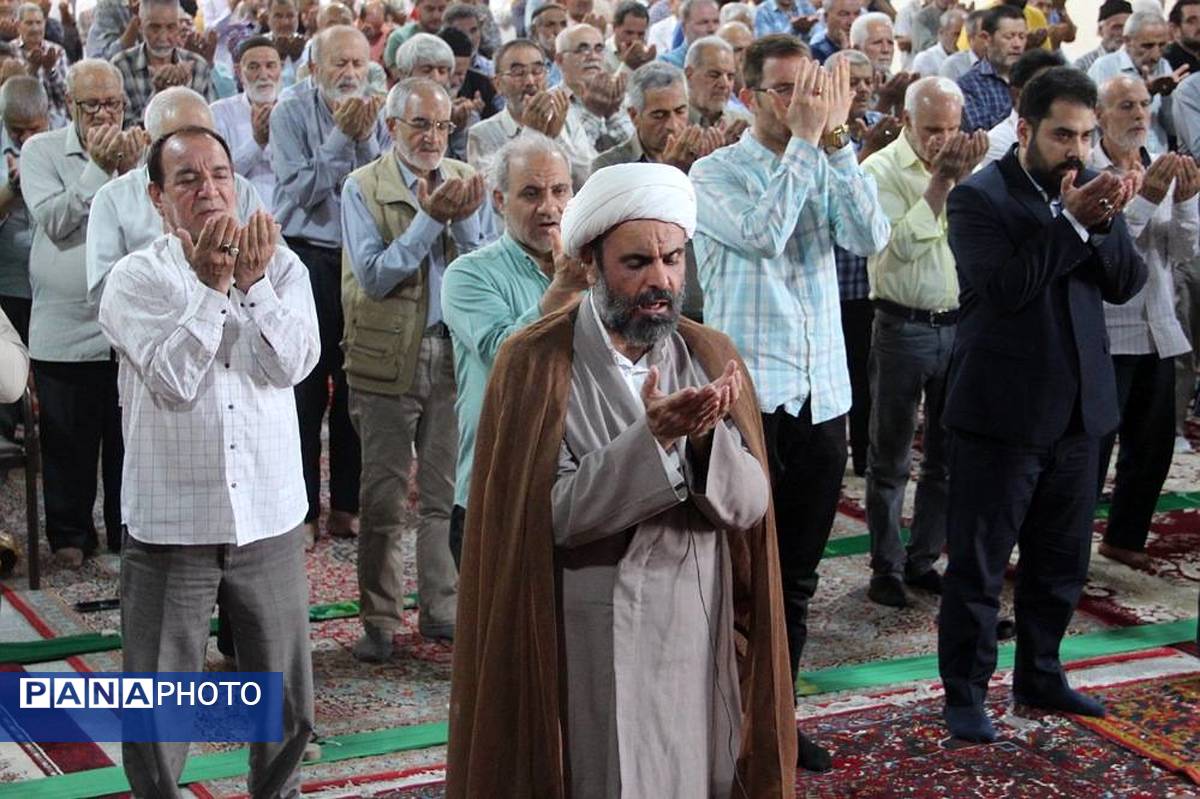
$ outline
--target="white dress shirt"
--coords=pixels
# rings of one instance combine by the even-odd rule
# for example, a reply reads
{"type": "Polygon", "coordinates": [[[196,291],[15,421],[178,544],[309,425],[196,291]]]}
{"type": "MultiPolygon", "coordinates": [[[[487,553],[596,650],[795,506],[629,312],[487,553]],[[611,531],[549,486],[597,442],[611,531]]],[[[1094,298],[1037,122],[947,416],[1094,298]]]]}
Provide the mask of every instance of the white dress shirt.
{"type": "Polygon", "coordinates": [[[90,160],[79,141],[75,124],[31,137],[23,146],[21,156],[21,178],[23,197],[35,226],[30,254],[30,280],[32,295],[32,308],[29,334],[30,354],[33,359],[60,362],[83,362],[106,361],[111,357],[110,348],[97,323],[95,309],[88,303],[85,263],[85,239],[94,198],[100,188],[112,177],[90,160]]]}
{"type": "Polygon", "coordinates": [[[1016,107],[1008,116],[988,131],[989,147],[987,152],[977,169],[982,169],[990,163],[1005,156],[1013,145],[1018,141],[1017,126],[1019,116],[1016,107]]]}
{"type": "MultiPolygon", "coordinates": [[[[1195,196],[1181,203],[1173,202],[1175,184],[1173,180],[1162,201],[1156,205],[1139,193],[1125,206],[1124,215],[1134,247],[1146,264],[1148,276],[1145,286],[1126,303],[1119,305],[1103,304],[1112,355],[1133,355],[1156,354],[1162,359],[1188,353],[1191,348],[1175,312],[1174,265],[1194,259],[1200,234],[1200,210],[1195,196]]],[[[1111,170],[1114,164],[1098,143],[1089,156],[1088,165],[1098,170],[1111,170]]]]}
{"type": "Polygon", "coordinates": [[[231,151],[235,172],[251,182],[269,212],[274,213],[273,202],[275,178],[270,159],[270,142],[265,146],[260,146],[254,137],[253,132],[251,103],[244,92],[237,95],[214,102],[211,106],[216,131],[225,139],[231,151]]]}
{"type": "Polygon", "coordinates": [[[942,46],[940,42],[935,42],[934,44],[914,56],[911,65],[911,71],[915,72],[924,77],[937,76],[942,65],[951,55],[942,46]]]}
{"type": "MultiPolygon", "coordinates": [[[[490,184],[492,161],[501,147],[519,134],[522,129],[507,108],[487,119],[478,122],[469,129],[467,151],[467,162],[487,178],[490,184]]],[[[577,191],[590,174],[592,161],[597,154],[582,123],[575,115],[568,113],[567,119],[556,140],[566,151],[571,163],[572,180],[577,191]]]]}
{"type": "MultiPolygon", "coordinates": [[[[112,181],[94,195],[88,224],[86,248],[86,279],[87,299],[92,305],[99,304],[105,278],[116,262],[125,256],[148,245],[163,234],[163,221],[151,201],[147,189],[149,182],[148,170],[144,165],[112,181]]],[[[257,210],[263,208],[263,204],[252,184],[240,175],[234,174],[238,216],[243,223],[257,210]]]]}
{"type": "Polygon", "coordinates": [[[290,531],[303,521],[307,508],[293,387],[313,369],[321,353],[318,326],[307,270],[291,250],[278,246],[265,276],[245,293],[233,287],[225,296],[200,283],[174,235],[162,235],[149,246],[119,260],[108,277],[100,306],[100,325],[119,354],[125,452],[123,470],[122,517],[132,537],[149,544],[244,545],[290,531]]]}
{"type": "Polygon", "coordinates": [[[952,54],[943,61],[938,72],[940,76],[948,78],[957,82],[959,78],[966,74],[979,59],[972,50],[964,50],[952,54]]]}

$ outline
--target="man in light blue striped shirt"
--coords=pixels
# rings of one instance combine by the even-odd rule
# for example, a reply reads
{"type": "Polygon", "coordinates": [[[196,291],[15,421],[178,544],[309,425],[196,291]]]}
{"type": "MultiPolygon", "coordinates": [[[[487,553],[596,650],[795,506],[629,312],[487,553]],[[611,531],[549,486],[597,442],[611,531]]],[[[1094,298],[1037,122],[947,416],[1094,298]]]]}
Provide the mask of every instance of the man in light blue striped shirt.
{"type": "MultiPolygon", "coordinates": [[[[833,244],[867,257],[885,248],[891,231],[871,178],[859,169],[846,124],[852,100],[847,62],[839,62],[831,74],[806,57],[803,44],[793,36],[774,35],[761,38],[747,49],[742,100],[754,113],[754,125],[739,142],[696,162],[690,174],[697,190],[699,211],[695,250],[705,301],[705,322],[729,335],[744,358],[759,395],[771,467],[792,672],[795,677],[806,636],[807,607],[817,586],[816,570],[833,522],[847,455],[844,415],[851,405],[833,244]]],[[[829,754],[801,735],[798,764],[813,770],[827,770],[829,754]]]]}

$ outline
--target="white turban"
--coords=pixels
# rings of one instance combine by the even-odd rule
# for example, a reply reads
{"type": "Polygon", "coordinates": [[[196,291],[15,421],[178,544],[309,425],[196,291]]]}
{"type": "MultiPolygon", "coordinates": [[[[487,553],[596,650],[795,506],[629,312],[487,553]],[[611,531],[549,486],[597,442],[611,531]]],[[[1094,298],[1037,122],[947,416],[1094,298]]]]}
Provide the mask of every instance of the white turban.
{"type": "Polygon", "coordinates": [[[694,189],[686,174],[677,168],[666,164],[630,163],[605,167],[593,173],[566,206],[561,219],[561,231],[564,250],[569,256],[578,258],[584,247],[617,225],[630,220],[649,219],[677,224],[684,229],[689,239],[694,235],[696,224],[696,201],[694,189]]]}

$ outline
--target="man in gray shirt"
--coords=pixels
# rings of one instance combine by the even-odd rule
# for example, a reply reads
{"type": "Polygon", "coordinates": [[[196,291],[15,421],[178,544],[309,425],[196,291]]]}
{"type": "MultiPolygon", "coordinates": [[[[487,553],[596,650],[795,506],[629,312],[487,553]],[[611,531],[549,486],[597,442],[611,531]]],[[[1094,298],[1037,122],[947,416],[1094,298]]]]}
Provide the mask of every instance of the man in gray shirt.
{"type": "Polygon", "coordinates": [[[331,535],[356,536],[359,498],[360,446],[348,414],[347,388],[340,345],[344,326],[341,300],[342,244],[340,189],[348,173],[375,160],[389,145],[390,137],[379,113],[381,101],[366,95],[369,47],[364,35],[354,27],[337,25],[323,30],[312,42],[313,79],[310,86],[299,87],[279,101],[271,115],[272,166],[276,180],[273,206],[287,242],[308,268],[321,332],[321,358],[313,372],[295,388],[308,502],[306,536],[315,540],[318,530],[322,420],[329,405],[330,513],[327,525],[331,535]],[[332,405],[328,386],[333,381],[332,405]]]}

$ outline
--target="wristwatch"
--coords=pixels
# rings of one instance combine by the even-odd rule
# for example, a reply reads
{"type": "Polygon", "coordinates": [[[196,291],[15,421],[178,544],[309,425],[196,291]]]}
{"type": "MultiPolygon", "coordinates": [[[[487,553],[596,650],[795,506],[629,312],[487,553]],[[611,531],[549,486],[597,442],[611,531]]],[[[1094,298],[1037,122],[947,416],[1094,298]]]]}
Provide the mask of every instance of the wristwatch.
{"type": "Polygon", "coordinates": [[[820,143],[822,148],[829,152],[833,152],[846,146],[850,140],[850,129],[848,124],[844,123],[823,134],[820,143]]]}

